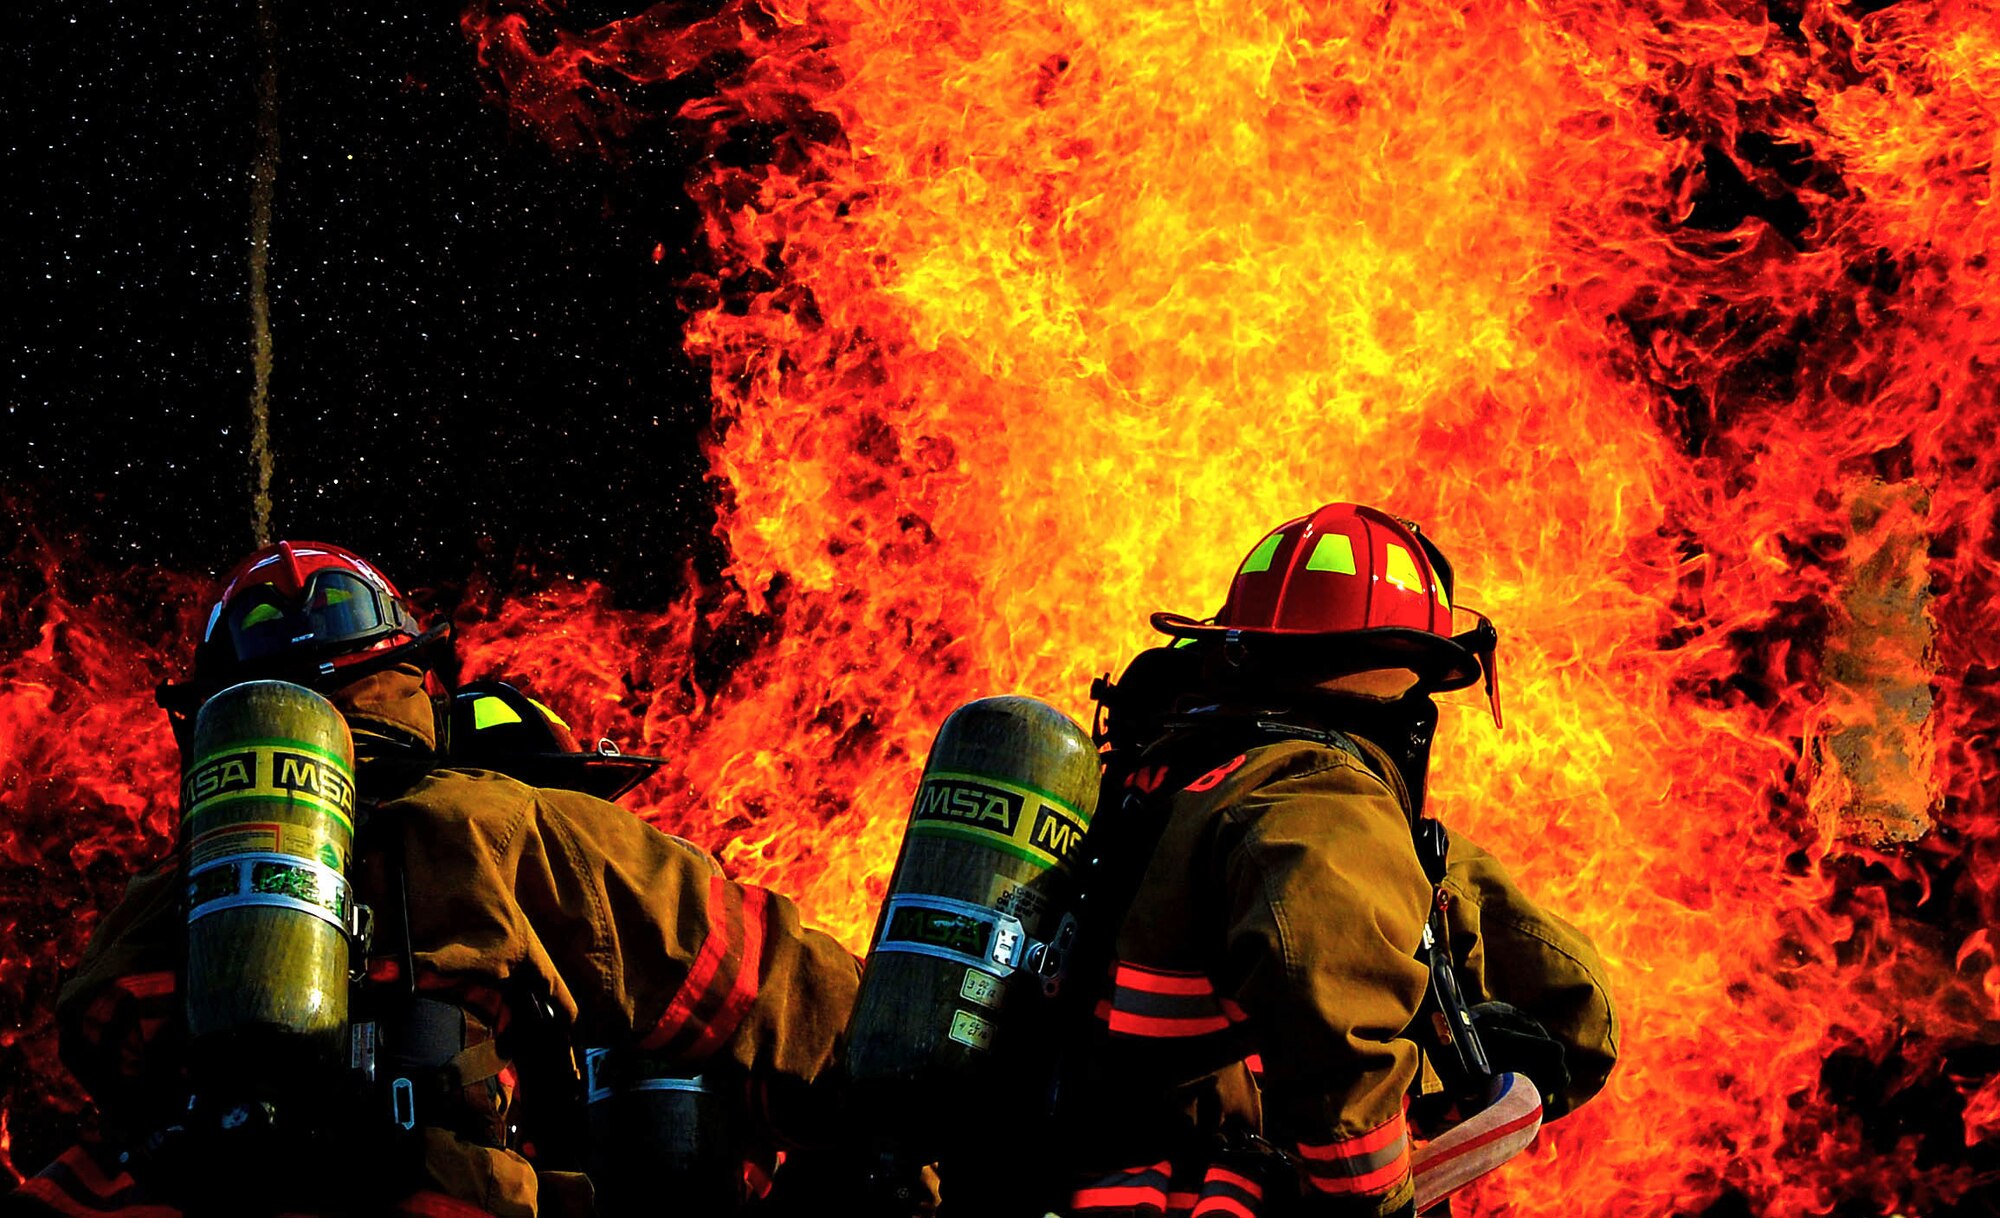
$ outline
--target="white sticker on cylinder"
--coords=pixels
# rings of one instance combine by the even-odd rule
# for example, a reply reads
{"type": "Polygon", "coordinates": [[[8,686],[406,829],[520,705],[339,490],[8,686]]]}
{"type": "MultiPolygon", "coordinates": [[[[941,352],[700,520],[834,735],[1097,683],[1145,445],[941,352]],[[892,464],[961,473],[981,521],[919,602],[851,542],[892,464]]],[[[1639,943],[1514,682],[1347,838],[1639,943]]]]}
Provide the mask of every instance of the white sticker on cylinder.
{"type": "Polygon", "coordinates": [[[994,1025],[970,1012],[961,1010],[954,1013],[949,1035],[950,1039],[979,1050],[990,1050],[994,1033],[994,1025]]]}
{"type": "Polygon", "coordinates": [[[998,1007],[1002,995],[1000,979],[976,969],[967,969],[961,985],[961,997],[985,1007],[998,1007]]]}

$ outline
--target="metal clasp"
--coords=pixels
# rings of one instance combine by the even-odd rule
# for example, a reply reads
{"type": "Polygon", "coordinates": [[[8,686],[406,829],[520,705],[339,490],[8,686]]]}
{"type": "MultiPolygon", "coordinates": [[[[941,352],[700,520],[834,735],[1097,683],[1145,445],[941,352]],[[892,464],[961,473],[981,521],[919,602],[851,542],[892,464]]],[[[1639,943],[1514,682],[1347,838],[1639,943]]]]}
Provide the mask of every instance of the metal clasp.
{"type": "Polygon", "coordinates": [[[1075,915],[1065,912],[1059,921],[1055,933],[1049,941],[1032,943],[1026,958],[1026,968],[1040,979],[1044,995],[1053,998],[1059,993],[1077,935],[1077,927],[1075,915]]]}

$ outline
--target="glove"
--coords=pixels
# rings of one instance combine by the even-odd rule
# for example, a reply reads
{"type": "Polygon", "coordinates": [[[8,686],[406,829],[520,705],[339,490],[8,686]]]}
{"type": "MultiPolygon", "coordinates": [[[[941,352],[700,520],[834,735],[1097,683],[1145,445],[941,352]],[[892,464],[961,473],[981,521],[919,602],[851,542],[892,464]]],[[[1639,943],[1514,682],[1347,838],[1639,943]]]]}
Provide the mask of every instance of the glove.
{"type": "Polygon", "coordinates": [[[1505,1003],[1490,1001],[1471,1006],[1474,1029],[1495,1073],[1519,1073],[1533,1082],[1542,1097],[1545,1119],[1552,1120],[1568,1112],[1567,1094],[1570,1082],[1563,1045],[1552,1037],[1539,1022],[1522,1010],[1505,1003]]]}

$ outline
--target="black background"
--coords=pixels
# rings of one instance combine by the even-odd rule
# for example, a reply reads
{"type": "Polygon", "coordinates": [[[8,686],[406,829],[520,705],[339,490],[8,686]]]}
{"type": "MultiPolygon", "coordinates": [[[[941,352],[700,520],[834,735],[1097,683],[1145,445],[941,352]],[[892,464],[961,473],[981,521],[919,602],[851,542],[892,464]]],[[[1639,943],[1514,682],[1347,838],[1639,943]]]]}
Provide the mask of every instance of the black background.
{"type": "MultiPolygon", "coordinates": [[[[677,296],[694,221],[683,189],[693,157],[665,131],[632,139],[613,156],[556,152],[492,99],[453,5],[278,3],[280,150],[270,258],[274,535],[338,541],[373,557],[405,587],[455,583],[471,571],[606,578],[626,604],[659,604],[678,590],[690,556],[713,565],[713,512],[697,444],[708,413],[704,374],[681,353],[677,296]]],[[[253,544],[250,432],[250,168],[257,144],[257,9],[246,1],[206,6],[32,4],[9,47],[4,279],[9,286],[5,431],[0,457],[10,516],[50,536],[75,535],[89,560],[217,572],[253,544]]],[[[569,15],[593,23],[616,12],[569,15]]]]}

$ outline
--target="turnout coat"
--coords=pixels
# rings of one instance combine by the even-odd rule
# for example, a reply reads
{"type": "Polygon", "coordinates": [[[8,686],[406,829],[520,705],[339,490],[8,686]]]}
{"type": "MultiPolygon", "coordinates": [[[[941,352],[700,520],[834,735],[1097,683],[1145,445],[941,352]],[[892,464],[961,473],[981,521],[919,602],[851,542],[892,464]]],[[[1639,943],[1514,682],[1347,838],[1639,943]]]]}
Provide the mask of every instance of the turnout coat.
{"type": "MultiPolygon", "coordinates": [[[[831,937],[803,926],[794,903],[774,892],[729,880],[707,852],[646,825],[621,807],[578,792],[533,788],[492,771],[434,770],[372,813],[382,830],[363,833],[353,868],[357,897],[386,912],[398,904],[388,854],[399,849],[407,878],[408,926],[418,993],[464,1008],[471,1039],[504,1038],[524,995],[537,995],[559,1014],[578,1044],[642,1049],[741,1085],[754,1118],[776,1139],[816,1137],[814,1084],[832,1061],[858,985],[859,961],[831,937]]],[[[141,1132],[151,1108],[173,1092],[180,1004],[177,970],[184,934],[180,872],[171,864],[134,879],[123,902],[104,920],[58,1002],[63,1058],[113,1124],[141,1132]]],[[[398,1212],[524,1218],[553,1209],[528,1161],[498,1138],[477,1137],[477,1126],[505,1127],[515,1100],[516,1072],[496,1055],[464,1073],[461,1100],[486,1119],[422,1129],[421,1163],[398,1212]]],[[[167,1214],[101,1153],[78,1147],[24,1186],[17,1197],[63,1213],[167,1214]]],[[[379,933],[369,971],[375,985],[401,985],[400,944],[379,933]]]]}
{"type": "MultiPolygon", "coordinates": [[[[1116,956],[1094,1016],[1099,1046],[1069,1118],[1076,1178],[1067,1209],[1075,1215],[1257,1214],[1276,1181],[1306,1214],[1376,1216],[1406,1211],[1413,1197],[1407,1098],[1442,1087],[1416,1042],[1403,1038],[1425,994],[1428,973],[1418,954],[1433,892],[1413,845],[1410,801],[1398,771],[1381,749],[1357,737],[1270,739],[1220,752],[1193,734],[1153,745],[1127,783],[1155,794],[1141,805],[1166,821],[1116,940],[1116,956]]],[[[1508,1001],[1538,1018],[1565,1047],[1572,1081],[1550,1111],[1563,1112],[1601,1089],[1616,1057],[1618,1028],[1596,952],[1581,932],[1530,902],[1490,853],[1454,837],[1448,861],[1449,930],[1468,1002],[1508,1001]]]]}

